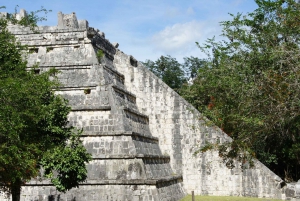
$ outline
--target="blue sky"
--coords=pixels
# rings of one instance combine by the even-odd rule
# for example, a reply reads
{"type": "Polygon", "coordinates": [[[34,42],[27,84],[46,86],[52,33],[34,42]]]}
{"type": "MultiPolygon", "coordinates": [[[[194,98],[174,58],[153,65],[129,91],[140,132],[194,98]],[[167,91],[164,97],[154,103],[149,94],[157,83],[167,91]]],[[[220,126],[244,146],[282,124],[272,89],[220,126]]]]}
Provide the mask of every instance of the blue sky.
{"type": "Polygon", "coordinates": [[[42,25],[57,26],[57,13],[61,11],[66,14],[75,12],[78,19],[84,19],[88,20],[90,26],[96,28],[105,33],[107,39],[120,44],[119,49],[125,53],[133,56],[140,61],[144,61],[147,59],[156,60],[162,55],[170,55],[182,63],[184,57],[194,56],[197,57],[204,57],[203,53],[196,47],[195,42],[203,43],[206,39],[215,36],[218,38],[221,33],[220,21],[231,19],[228,13],[235,13],[241,12],[245,14],[254,10],[258,7],[253,0],[84,0],[53,0],[49,1],[33,0],[0,0],[0,6],[7,6],[0,11],[5,12],[14,12],[16,5],[28,11],[34,11],[44,7],[53,11],[47,15],[47,21],[40,24],[42,25]]]}

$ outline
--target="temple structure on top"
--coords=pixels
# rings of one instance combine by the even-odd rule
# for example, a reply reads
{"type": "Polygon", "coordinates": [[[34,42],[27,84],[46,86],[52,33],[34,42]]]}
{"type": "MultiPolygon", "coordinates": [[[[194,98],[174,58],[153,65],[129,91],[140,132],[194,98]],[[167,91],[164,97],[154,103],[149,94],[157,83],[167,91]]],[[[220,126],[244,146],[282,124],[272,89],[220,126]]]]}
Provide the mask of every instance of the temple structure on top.
{"type": "MultiPolygon", "coordinates": [[[[118,43],[111,44],[105,37],[104,33],[89,26],[87,20],[77,20],[76,13],[66,14],[58,12],[58,25],[53,27],[46,26],[40,27],[34,32],[28,28],[10,24],[9,31],[15,35],[21,43],[28,46],[32,52],[28,57],[28,69],[37,64],[41,73],[51,68],[56,68],[61,72],[58,77],[62,85],[56,93],[68,99],[72,110],[68,117],[70,125],[83,129],[82,139],[85,146],[92,155],[93,159],[87,166],[88,172],[88,180],[78,187],[71,190],[64,194],[56,191],[49,181],[41,178],[33,179],[22,187],[21,200],[71,200],[75,201],[87,200],[92,201],[105,200],[124,201],[122,200],[138,201],[179,200],[192,191],[199,195],[222,195],[264,197],[285,199],[300,196],[300,183],[294,184],[285,184],[284,181],[257,160],[254,168],[242,171],[237,163],[235,169],[228,169],[223,163],[217,152],[211,151],[194,156],[194,152],[207,142],[215,142],[218,138],[221,142],[232,140],[217,127],[206,124],[206,118],[191,105],[146,68],[131,55],[127,55],[118,49],[118,43]],[[98,54],[100,50],[103,54],[103,58],[98,54]]],[[[17,16],[21,17],[26,15],[26,11],[22,10],[17,16]]],[[[7,200],[2,196],[0,200],[7,200]]]]}

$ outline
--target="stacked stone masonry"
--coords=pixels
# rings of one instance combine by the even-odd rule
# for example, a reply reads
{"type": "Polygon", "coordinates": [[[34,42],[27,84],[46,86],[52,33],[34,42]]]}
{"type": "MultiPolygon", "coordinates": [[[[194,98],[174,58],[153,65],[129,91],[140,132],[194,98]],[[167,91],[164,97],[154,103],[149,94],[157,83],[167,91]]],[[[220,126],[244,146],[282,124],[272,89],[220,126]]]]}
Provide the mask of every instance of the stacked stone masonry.
{"type": "MultiPolygon", "coordinates": [[[[40,74],[54,67],[59,70],[58,77],[62,85],[56,93],[69,100],[72,110],[69,116],[69,124],[83,129],[82,140],[88,152],[92,154],[93,160],[87,165],[88,173],[88,179],[78,187],[64,193],[57,192],[48,180],[40,178],[33,179],[22,187],[21,201],[53,200],[91,201],[106,200],[121,201],[125,200],[138,201],[179,200],[192,191],[200,195],[225,195],[263,197],[300,200],[300,183],[286,184],[271,171],[258,161],[254,169],[241,170],[236,162],[237,168],[229,169],[224,165],[216,152],[212,151],[194,155],[197,150],[207,142],[213,142],[217,140],[230,141],[231,139],[217,127],[207,125],[207,119],[133,57],[125,54],[118,49],[118,44],[112,44],[105,38],[105,34],[89,26],[87,20],[77,20],[75,13],[67,15],[58,12],[58,26],[52,27],[45,26],[33,31],[28,28],[10,24],[9,29],[21,43],[29,46],[28,69],[36,66],[40,74]],[[97,56],[100,49],[103,53],[104,57],[97,56]]],[[[23,16],[25,12],[23,9],[19,15],[23,16]]],[[[2,196],[0,200],[9,200],[2,196]]]]}

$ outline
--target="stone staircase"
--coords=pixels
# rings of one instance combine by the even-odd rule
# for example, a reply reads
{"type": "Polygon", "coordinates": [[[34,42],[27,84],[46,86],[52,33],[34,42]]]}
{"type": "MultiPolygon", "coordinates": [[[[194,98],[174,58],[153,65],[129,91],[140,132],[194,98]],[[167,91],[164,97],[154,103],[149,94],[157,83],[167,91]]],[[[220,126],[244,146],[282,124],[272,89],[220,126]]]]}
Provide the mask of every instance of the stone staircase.
{"type": "Polygon", "coordinates": [[[72,110],[69,115],[69,124],[83,130],[82,139],[83,143],[93,159],[87,166],[88,172],[88,179],[77,189],[73,189],[64,194],[56,191],[49,181],[42,178],[33,179],[23,187],[21,200],[96,200],[114,200],[119,201],[128,200],[180,200],[185,194],[182,185],[182,175],[175,174],[170,165],[170,156],[162,153],[159,146],[157,137],[153,137],[149,129],[149,118],[138,110],[136,103],[136,95],[126,90],[124,76],[117,71],[113,63],[116,48],[97,31],[89,27],[85,20],[78,23],[75,15],[64,15],[60,13],[61,16],[58,27],[40,27],[37,34],[26,28],[12,25],[8,29],[25,45],[29,45],[30,53],[28,57],[28,68],[37,65],[40,73],[55,67],[59,71],[58,78],[62,85],[56,93],[68,99],[72,110]],[[97,51],[103,51],[104,57],[97,58],[97,51]],[[73,19],[67,22],[69,18],[73,19]]]}

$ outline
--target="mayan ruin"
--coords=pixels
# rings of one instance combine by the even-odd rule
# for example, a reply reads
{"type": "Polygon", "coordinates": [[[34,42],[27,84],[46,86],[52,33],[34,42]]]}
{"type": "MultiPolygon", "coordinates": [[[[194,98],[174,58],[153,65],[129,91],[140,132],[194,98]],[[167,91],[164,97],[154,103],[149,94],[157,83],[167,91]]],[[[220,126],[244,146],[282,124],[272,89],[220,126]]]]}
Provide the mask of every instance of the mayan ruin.
{"type": "MultiPolygon", "coordinates": [[[[93,160],[87,165],[88,179],[77,188],[74,188],[66,193],[61,193],[57,191],[50,181],[42,178],[33,179],[22,187],[21,197],[22,201],[62,200],[67,201],[96,201],[100,200],[119,201],[177,201],[193,191],[197,195],[218,195],[259,197],[285,199],[300,196],[300,182],[287,184],[259,161],[255,161],[255,168],[242,170],[237,162],[236,168],[228,169],[216,151],[210,151],[193,155],[205,142],[228,141],[232,139],[215,126],[206,124],[206,118],[192,106],[145,67],[133,56],[122,52],[122,41],[110,42],[105,36],[105,30],[90,27],[87,20],[78,20],[75,13],[65,14],[58,12],[58,26],[40,26],[35,33],[27,27],[22,27],[18,25],[9,25],[8,30],[23,44],[28,46],[31,52],[28,57],[28,69],[37,63],[40,74],[54,67],[61,72],[57,75],[62,85],[56,93],[67,99],[72,109],[69,118],[69,124],[83,130],[82,139],[85,147],[92,156],[93,160]]],[[[26,15],[26,11],[21,10],[19,16],[26,15]]],[[[0,200],[7,200],[4,196],[0,200]]]]}

